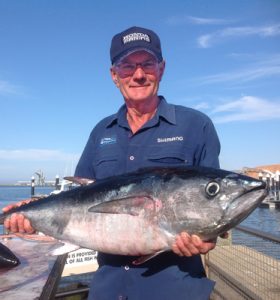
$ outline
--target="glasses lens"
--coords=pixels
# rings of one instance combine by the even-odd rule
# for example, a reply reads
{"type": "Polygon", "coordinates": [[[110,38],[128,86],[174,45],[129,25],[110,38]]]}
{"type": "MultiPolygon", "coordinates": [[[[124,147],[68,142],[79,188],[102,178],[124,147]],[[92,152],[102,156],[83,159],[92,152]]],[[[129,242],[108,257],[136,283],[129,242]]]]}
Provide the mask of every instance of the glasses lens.
{"type": "Polygon", "coordinates": [[[119,63],[121,64],[117,65],[117,68],[120,74],[120,75],[125,76],[129,76],[133,74],[135,72],[136,66],[135,64],[125,63],[119,63]]]}
{"type": "Polygon", "coordinates": [[[157,62],[155,61],[150,60],[152,61],[147,61],[142,63],[141,66],[143,70],[147,73],[154,71],[157,65],[157,62]]]}

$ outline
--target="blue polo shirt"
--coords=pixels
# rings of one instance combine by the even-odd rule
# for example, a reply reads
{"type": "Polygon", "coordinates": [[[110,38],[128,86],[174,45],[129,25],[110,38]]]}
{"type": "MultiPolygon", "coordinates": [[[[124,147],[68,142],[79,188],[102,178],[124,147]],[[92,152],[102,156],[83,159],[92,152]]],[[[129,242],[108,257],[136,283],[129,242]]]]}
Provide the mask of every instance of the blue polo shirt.
{"type": "MultiPolygon", "coordinates": [[[[205,166],[219,168],[219,161],[220,143],[215,129],[210,119],[202,113],[193,109],[177,105],[168,104],[164,98],[160,96],[160,102],[156,114],[139,130],[133,135],[131,131],[126,116],[127,110],[124,104],[117,113],[106,118],[99,122],[93,130],[86,145],[76,169],[75,176],[100,179],[133,171],[143,167],[154,166],[191,165],[196,166],[205,166]]],[[[98,254],[99,269],[95,272],[90,293],[89,299],[107,300],[116,299],[130,299],[134,300],[151,299],[155,300],[172,299],[176,300],[183,299],[208,299],[214,284],[206,278],[200,256],[186,257],[179,257],[172,252],[164,253],[140,266],[135,267],[131,263],[134,258],[131,257],[101,253],[98,254]]]]}

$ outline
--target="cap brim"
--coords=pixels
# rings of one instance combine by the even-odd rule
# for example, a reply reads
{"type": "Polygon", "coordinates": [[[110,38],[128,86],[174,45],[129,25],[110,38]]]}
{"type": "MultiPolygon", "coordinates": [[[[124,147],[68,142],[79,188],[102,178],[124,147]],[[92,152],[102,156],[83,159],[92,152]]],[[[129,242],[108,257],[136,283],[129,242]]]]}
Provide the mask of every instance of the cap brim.
{"type": "Polygon", "coordinates": [[[119,62],[125,58],[133,53],[141,51],[143,51],[147,52],[152,55],[158,60],[158,58],[156,54],[152,51],[149,49],[142,47],[138,47],[134,49],[130,49],[129,51],[123,53],[114,63],[115,64],[119,62]]]}

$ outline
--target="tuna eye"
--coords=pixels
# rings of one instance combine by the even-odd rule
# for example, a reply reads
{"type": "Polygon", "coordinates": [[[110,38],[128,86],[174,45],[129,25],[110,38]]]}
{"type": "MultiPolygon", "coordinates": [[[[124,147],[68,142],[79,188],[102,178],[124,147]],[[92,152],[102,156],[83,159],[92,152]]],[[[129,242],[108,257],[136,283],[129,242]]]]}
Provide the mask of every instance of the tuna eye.
{"type": "Polygon", "coordinates": [[[208,183],[205,189],[206,192],[209,197],[213,197],[217,195],[218,194],[220,190],[220,186],[217,182],[213,181],[208,183]]]}

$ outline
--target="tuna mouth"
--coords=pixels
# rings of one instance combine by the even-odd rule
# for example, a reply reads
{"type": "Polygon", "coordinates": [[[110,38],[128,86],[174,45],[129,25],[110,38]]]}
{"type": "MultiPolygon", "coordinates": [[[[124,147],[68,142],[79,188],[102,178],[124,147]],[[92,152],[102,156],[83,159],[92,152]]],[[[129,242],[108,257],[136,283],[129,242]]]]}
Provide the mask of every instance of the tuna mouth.
{"type": "Polygon", "coordinates": [[[268,192],[268,191],[266,187],[266,183],[262,181],[254,181],[250,183],[252,184],[245,185],[245,191],[241,197],[244,195],[259,191],[262,191],[265,198],[267,196],[268,192]]]}
{"type": "Polygon", "coordinates": [[[267,188],[266,187],[266,183],[262,181],[253,181],[249,183],[247,182],[246,181],[243,185],[244,189],[237,198],[236,200],[238,201],[238,199],[245,199],[250,202],[260,202],[267,196],[268,192],[267,188]]]}
{"type": "Polygon", "coordinates": [[[244,184],[244,190],[237,195],[228,208],[228,210],[227,214],[232,218],[236,218],[240,220],[242,220],[246,217],[264,200],[268,193],[268,190],[266,189],[266,185],[264,182],[260,181],[254,181],[250,183],[252,184],[244,184]]]}

